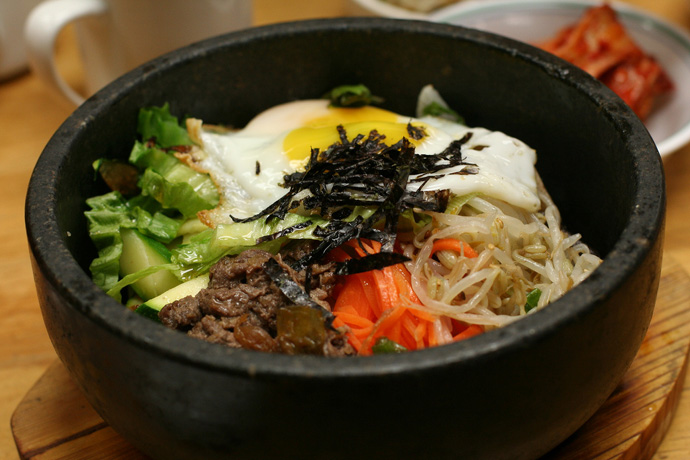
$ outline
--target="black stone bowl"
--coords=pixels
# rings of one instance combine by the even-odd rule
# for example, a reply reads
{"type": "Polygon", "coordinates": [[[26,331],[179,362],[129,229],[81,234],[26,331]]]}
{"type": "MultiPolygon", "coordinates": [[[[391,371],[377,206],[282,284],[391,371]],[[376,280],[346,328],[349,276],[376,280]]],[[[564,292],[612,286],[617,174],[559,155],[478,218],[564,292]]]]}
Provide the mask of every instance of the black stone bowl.
{"type": "Polygon", "coordinates": [[[156,458],[285,458],[289,459],[424,458],[518,459],[539,457],[581,427],[614,390],[638,350],[651,317],[659,280],[665,201],[662,164],[646,128],[614,94],[581,71],[527,45],[477,31],[427,22],[350,18],[275,25],[214,38],[165,55],[118,79],[78,108],[56,132],[39,159],[28,190],[26,218],[37,289],[47,330],[62,361],[97,412],[115,429],[142,451],[156,458]],[[605,260],[587,280],[546,309],[501,329],[456,344],[399,355],[334,359],[259,353],[204,343],[140,317],[108,297],[91,282],[87,267],[95,252],[89,240],[83,211],[85,198],[103,192],[94,180],[91,162],[103,156],[126,158],[134,140],[138,108],[170,102],[172,113],[193,115],[206,121],[241,126],[262,109],[294,99],[318,97],[335,85],[361,82],[386,99],[385,107],[404,114],[413,114],[418,90],[429,82],[473,125],[503,130],[538,149],[538,169],[571,231],[578,232],[605,260]]]}

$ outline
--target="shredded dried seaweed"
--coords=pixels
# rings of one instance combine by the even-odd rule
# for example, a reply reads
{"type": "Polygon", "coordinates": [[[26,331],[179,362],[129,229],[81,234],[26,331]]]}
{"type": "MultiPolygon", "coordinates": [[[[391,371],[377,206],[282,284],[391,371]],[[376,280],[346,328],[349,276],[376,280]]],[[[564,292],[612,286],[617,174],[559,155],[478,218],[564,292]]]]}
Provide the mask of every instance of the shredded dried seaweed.
{"type": "MultiPolygon", "coordinates": [[[[382,246],[380,254],[370,254],[356,261],[341,264],[338,269],[339,275],[381,268],[407,260],[403,255],[392,255],[400,213],[408,209],[417,209],[441,212],[445,210],[450,194],[449,190],[423,191],[426,182],[443,176],[442,170],[458,166],[465,166],[454,174],[477,174],[477,165],[465,161],[460,148],[471,138],[471,133],[453,142],[440,153],[431,155],[415,155],[415,147],[405,136],[393,145],[386,144],[384,135],[375,130],[349,139],[344,126],[337,126],[340,142],[333,144],[323,152],[312,148],[306,170],[284,176],[283,187],[290,189],[284,196],[256,215],[242,219],[231,217],[236,222],[246,222],[266,217],[267,223],[274,219],[283,219],[288,212],[299,210],[319,215],[329,220],[328,226],[314,230],[314,236],[321,239],[315,250],[293,264],[293,268],[301,270],[318,261],[330,251],[352,239],[367,238],[380,242],[382,246]],[[374,213],[366,219],[360,216],[348,222],[342,220],[350,215],[354,206],[375,207],[374,213]],[[406,190],[409,182],[422,182],[414,191],[406,190]],[[418,176],[410,181],[411,175],[418,176]]],[[[426,134],[422,128],[408,124],[407,130],[411,139],[422,139],[426,134]]],[[[292,227],[265,238],[277,238],[298,229],[292,227]]]]}
{"type": "Polygon", "coordinates": [[[411,138],[415,140],[419,140],[423,138],[426,134],[425,135],[425,130],[421,127],[417,127],[413,126],[410,122],[407,126],[407,131],[411,138]]]}
{"type": "Polygon", "coordinates": [[[310,221],[305,221],[284,229],[275,233],[258,238],[255,242],[258,244],[269,241],[272,241],[287,235],[293,232],[309,227],[313,223],[310,221]]]}
{"type": "Polygon", "coordinates": [[[322,259],[327,253],[352,239],[361,237],[365,220],[360,215],[350,222],[340,221],[332,221],[326,230],[319,227],[315,230],[314,235],[322,238],[317,247],[308,254],[292,264],[293,268],[298,271],[322,259]]]}
{"type": "Polygon", "coordinates": [[[379,252],[381,253],[371,254],[361,258],[353,258],[339,264],[335,272],[336,275],[347,275],[365,272],[408,261],[409,258],[401,254],[393,252],[379,252]]]}
{"type": "Polygon", "coordinates": [[[430,155],[415,155],[411,166],[412,170],[412,174],[426,174],[438,172],[438,171],[460,165],[477,168],[476,164],[466,162],[461,151],[462,146],[468,142],[472,136],[472,132],[467,132],[463,138],[452,141],[441,153],[430,155]]]}

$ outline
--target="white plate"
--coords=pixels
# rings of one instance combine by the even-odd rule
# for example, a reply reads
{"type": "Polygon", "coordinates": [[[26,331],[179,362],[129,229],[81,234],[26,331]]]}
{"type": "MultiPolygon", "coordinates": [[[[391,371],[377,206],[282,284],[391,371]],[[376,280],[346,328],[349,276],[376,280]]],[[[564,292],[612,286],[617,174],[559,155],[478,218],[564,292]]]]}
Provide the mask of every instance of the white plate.
{"type": "MultiPolygon", "coordinates": [[[[674,91],[662,100],[648,117],[645,123],[662,156],[670,154],[687,144],[690,140],[690,34],[676,26],[639,9],[615,2],[610,4],[618,12],[619,18],[632,38],[648,53],[654,56],[668,73],[674,84],[674,91]]],[[[492,1],[469,1],[450,6],[428,16],[428,19],[487,31],[530,43],[538,42],[552,37],[558,30],[576,21],[587,7],[601,5],[601,1],[573,0],[496,0],[492,1]]]]}
{"type": "Polygon", "coordinates": [[[379,16],[401,19],[428,19],[428,14],[417,12],[394,5],[381,0],[351,0],[353,4],[358,10],[362,10],[367,13],[379,16]]]}
{"type": "MultiPolygon", "coordinates": [[[[411,19],[428,20],[434,13],[439,13],[445,9],[469,0],[454,0],[454,2],[427,13],[423,12],[415,11],[393,4],[385,0],[351,0],[351,4],[354,8],[355,13],[364,13],[367,15],[372,15],[401,19],[411,19]]],[[[492,1],[490,0],[472,0],[472,4],[479,1],[492,1]]]]}

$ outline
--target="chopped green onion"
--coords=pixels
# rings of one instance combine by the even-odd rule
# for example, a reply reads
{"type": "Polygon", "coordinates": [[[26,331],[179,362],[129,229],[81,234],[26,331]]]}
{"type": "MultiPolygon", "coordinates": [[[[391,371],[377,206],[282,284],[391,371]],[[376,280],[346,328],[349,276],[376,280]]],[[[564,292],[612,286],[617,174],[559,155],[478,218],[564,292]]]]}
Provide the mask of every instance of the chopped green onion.
{"type": "Polygon", "coordinates": [[[461,124],[465,124],[464,118],[452,109],[441,104],[439,102],[433,101],[424,107],[422,111],[423,115],[428,115],[447,119],[461,124]]]}
{"type": "Polygon", "coordinates": [[[379,104],[383,102],[383,99],[372,94],[370,90],[365,85],[359,84],[361,85],[347,85],[339,86],[333,89],[324,96],[325,99],[329,99],[333,107],[360,107],[368,105],[379,104]]]}
{"type": "Polygon", "coordinates": [[[374,354],[382,354],[401,353],[407,351],[407,348],[391,340],[386,337],[379,337],[374,344],[371,349],[374,354]]]}
{"type": "Polygon", "coordinates": [[[539,302],[540,297],[542,293],[541,289],[535,288],[527,294],[527,300],[525,306],[525,311],[526,313],[537,307],[539,302]]]}

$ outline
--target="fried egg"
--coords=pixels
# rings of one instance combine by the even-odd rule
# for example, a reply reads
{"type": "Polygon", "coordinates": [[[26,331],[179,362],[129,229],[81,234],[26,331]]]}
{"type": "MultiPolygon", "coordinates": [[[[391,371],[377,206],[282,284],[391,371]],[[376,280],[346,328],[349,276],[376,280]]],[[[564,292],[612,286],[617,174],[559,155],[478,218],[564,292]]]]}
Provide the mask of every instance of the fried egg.
{"type": "Polygon", "coordinates": [[[349,140],[360,134],[367,135],[374,129],[385,136],[387,145],[393,145],[404,136],[412,142],[418,155],[436,154],[446,149],[451,142],[472,133],[471,139],[461,147],[466,162],[476,164],[477,174],[465,175],[452,174],[464,168],[458,166],[439,171],[439,177],[422,183],[409,183],[408,188],[413,191],[420,189],[428,191],[447,189],[458,195],[478,192],[507,202],[530,211],[536,211],[540,205],[537,190],[535,167],[536,152],[522,142],[503,133],[480,128],[473,128],[432,116],[417,118],[408,117],[375,107],[347,108],[330,108],[328,100],[303,100],[278,105],[263,112],[250,121],[245,128],[232,132],[217,132],[213,130],[197,129],[192,135],[201,147],[194,157],[196,166],[209,173],[219,189],[221,197],[220,204],[214,209],[203,213],[202,220],[209,226],[232,222],[230,215],[239,218],[251,217],[264,209],[288,192],[281,185],[284,175],[304,170],[313,147],[323,151],[340,140],[337,125],[343,125],[349,140]],[[408,124],[424,130],[425,136],[418,140],[411,139],[408,133],[408,124]]]}

